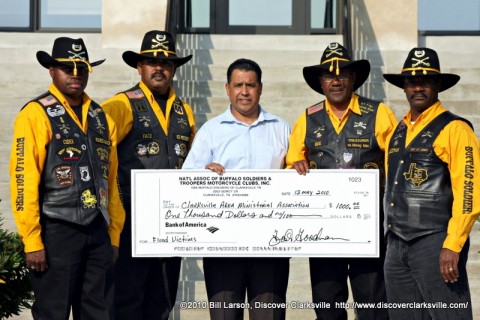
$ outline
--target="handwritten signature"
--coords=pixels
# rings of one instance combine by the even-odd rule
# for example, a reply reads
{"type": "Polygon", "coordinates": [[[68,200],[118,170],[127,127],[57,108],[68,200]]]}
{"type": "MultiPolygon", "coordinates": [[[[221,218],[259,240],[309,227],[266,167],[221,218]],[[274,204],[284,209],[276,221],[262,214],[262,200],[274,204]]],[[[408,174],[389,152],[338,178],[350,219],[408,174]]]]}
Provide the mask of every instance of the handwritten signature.
{"type": "Polygon", "coordinates": [[[287,229],[283,235],[279,235],[278,230],[275,230],[269,242],[269,246],[275,246],[287,242],[312,242],[340,240],[341,241],[350,241],[350,239],[339,237],[335,237],[328,235],[323,235],[323,228],[320,228],[318,232],[314,234],[310,234],[306,233],[304,229],[301,227],[295,235],[293,229],[287,229]]]}

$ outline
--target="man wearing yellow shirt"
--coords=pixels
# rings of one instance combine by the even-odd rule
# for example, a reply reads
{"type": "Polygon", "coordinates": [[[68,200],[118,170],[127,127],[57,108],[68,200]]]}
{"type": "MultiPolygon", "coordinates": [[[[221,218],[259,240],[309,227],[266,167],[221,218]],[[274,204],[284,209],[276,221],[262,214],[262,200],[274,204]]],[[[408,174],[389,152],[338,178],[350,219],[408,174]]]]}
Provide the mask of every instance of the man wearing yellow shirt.
{"type": "Polygon", "coordinates": [[[123,203],[127,216],[124,229],[122,233],[119,258],[115,266],[115,307],[117,320],[168,319],[170,311],[175,306],[181,262],[181,258],[133,258],[131,247],[131,203],[130,170],[135,169],[180,169],[187,155],[196,130],[195,121],[192,109],[187,103],[180,100],[171,85],[177,68],[189,61],[193,56],[181,57],[177,56],[173,36],[168,32],[153,30],[146,33],[142,42],[140,53],[129,51],[123,52],[122,59],[131,67],[136,69],[142,80],[132,88],[116,95],[102,103],[105,112],[113,118],[118,128],[119,181],[123,203]]]}
{"type": "Polygon", "coordinates": [[[469,234],[480,212],[480,175],[476,166],[480,160],[479,144],[469,122],[447,111],[438,98],[438,94],[454,86],[461,78],[456,74],[441,73],[437,52],[429,48],[413,48],[409,53],[400,74],[383,74],[387,81],[404,90],[410,109],[389,140],[386,159],[387,171],[387,183],[384,202],[387,243],[385,270],[388,303],[418,303],[405,309],[389,308],[390,319],[472,319],[472,312],[466,265],[469,247],[469,234]]]}
{"type": "MultiPolygon", "coordinates": [[[[307,174],[310,169],[379,169],[382,177],[380,182],[383,190],[384,153],[387,138],[394,129],[397,122],[391,110],[385,104],[358,95],[354,93],[367,79],[370,71],[370,63],[366,60],[353,61],[345,48],[337,43],[331,43],[323,53],[319,65],[310,66],[303,68],[303,75],[308,85],[320,94],[325,95],[326,99],[308,108],[299,117],[294,125],[290,139],[290,146],[286,157],[287,167],[296,169],[299,174],[307,174]],[[361,145],[355,143],[359,138],[366,142],[361,145]]],[[[371,303],[386,302],[383,271],[384,251],[384,244],[381,239],[381,256],[377,258],[310,258],[310,273],[312,289],[312,298],[314,303],[329,303],[331,308],[315,308],[317,319],[347,319],[347,311],[340,306],[348,300],[348,288],[347,281],[349,277],[354,300],[360,303],[371,303]]],[[[357,320],[388,319],[387,310],[380,308],[359,309],[357,311],[357,320]]]]}
{"type": "Polygon", "coordinates": [[[37,59],[42,66],[48,69],[53,82],[47,92],[32,100],[24,106],[15,120],[10,165],[12,208],[17,227],[24,244],[27,265],[31,270],[31,280],[35,296],[32,313],[34,319],[67,320],[72,310],[74,319],[109,320],[112,301],[105,295],[112,287],[111,274],[114,260],[118,254],[119,240],[125,217],[125,213],[121,205],[116,179],[117,173],[116,128],[114,123],[84,91],[92,68],[105,61],[90,62],[84,40],[61,37],[54,41],[52,55],[42,51],[37,52],[37,59]]]}

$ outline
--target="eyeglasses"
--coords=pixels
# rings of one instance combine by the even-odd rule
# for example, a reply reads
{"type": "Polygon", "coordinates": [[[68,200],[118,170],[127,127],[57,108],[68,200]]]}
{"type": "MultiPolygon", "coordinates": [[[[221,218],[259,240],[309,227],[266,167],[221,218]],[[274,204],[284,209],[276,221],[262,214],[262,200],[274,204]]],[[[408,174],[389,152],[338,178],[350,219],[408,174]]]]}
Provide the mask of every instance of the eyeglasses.
{"type": "Polygon", "coordinates": [[[327,74],[320,77],[322,81],[323,81],[326,83],[331,83],[335,78],[342,82],[345,81],[349,80],[351,78],[351,74],[347,73],[342,73],[338,75],[331,74],[327,74]]]}

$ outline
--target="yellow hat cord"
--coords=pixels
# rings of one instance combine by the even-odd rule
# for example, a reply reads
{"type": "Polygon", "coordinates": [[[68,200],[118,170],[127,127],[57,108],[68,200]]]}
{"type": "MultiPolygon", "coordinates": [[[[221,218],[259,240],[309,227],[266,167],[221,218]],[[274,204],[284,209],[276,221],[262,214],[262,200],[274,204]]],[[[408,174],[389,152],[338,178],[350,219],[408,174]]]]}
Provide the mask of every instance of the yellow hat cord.
{"type": "Polygon", "coordinates": [[[73,75],[77,77],[78,73],[76,62],[86,63],[89,73],[93,73],[93,69],[89,62],[85,60],[76,58],[77,59],[61,58],[57,58],[56,61],[61,62],[72,62],[74,65],[73,75]]]}
{"type": "Polygon", "coordinates": [[[434,72],[436,73],[440,73],[440,70],[432,68],[405,68],[403,69],[402,69],[401,73],[411,71],[412,76],[415,76],[417,72],[418,71],[422,71],[423,75],[427,75],[428,71],[434,72]]]}
{"type": "Polygon", "coordinates": [[[330,63],[329,72],[333,72],[334,68],[334,62],[336,62],[336,67],[335,74],[338,76],[340,74],[339,61],[345,61],[347,62],[351,60],[339,58],[331,58],[333,59],[326,60],[321,64],[325,64],[330,63]]]}
{"type": "Polygon", "coordinates": [[[153,56],[156,57],[158,53],[162,53],[167,57],[171,54],[175,56],[176,56],[176,53],[172,51],[162,50],[163,49],[160,49],[156,50],[145,50],[140,52],[140,54],[148,53],[153,52],[153,56]]]}

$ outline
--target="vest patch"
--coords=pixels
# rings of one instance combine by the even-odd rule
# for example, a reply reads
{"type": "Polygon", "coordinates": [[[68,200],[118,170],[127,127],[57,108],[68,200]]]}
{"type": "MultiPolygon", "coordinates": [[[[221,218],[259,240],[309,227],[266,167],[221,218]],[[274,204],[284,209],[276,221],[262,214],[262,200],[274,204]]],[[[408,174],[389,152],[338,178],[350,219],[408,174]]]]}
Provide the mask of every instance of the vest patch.
{"type": "Polygon", "coordinates": [[[108,179],[108,175],[109,169],[107,165],[103,164],[99,167],[101,168],[102,176],[104,179],[108,179]]]}
{"type": "Polygon", "coordinates": [[[346,144],[347,148],[370,149],[369,148],[371,147],[370,140],[369,138],[347,138],[346,140],[346,144]]]}
{"type": "Polygon", "coordinates": [[[100,197],[100,201],[99,203],[102,208],[107,208],[107,193],[105,189],[104,188],[100,188],[99,193],[100,197]]]}
{"type": "Polygon", "coordinates": [[[312,106],[308,108],[307,112],[309,115],[317,112],[323,109],[324,107],[323,101],[322,103],[320,103],[316,105],[312,106]]]}
{"type": "Polygon", "coordinates": [[[369,162],[367,163],[362,167],[365,169],[379,169],[379,167],[377,163],[373,162],[369,162]]]}
{"type": "Polygon", "coordinates": [[[178,140],[180,140],[188,142],[190,139],[190,137],[182,135],[177,134],[176,136],[175,134],[175,138],[178,140]]]}
{"type": "Polygon", "coordinates": [[[408,171],[403,173],[404,178],[408,181],[412,181],[411,182],[415,187],[419,187],[422,183],[428,179],[428,171],[425,169],[418,168],[416,163],[411,163],[408,171]]]}
{"type": "Polygon", "coordinates": [[[134,99],[139,99],[144,97],[144,95],[141,89],[138,89],[134,91],[130,91],[126,92],[126,94],[129,98],[134,99]]]}
{"type": "Polygon", "coordinates": [[[175,144],[174,148],[176,156],[186,157],[187,155],[188,150],[186,145],[182,143],[183,144],[175,144]]]}
{"type": "Polygon", "coordinates": [[[54,104],[56,101],[55,97],[51,95],[48,96],[43,98],[38,101],[44,106],[48,106],[54,104]]]}
{"type": "Polygon", "coordinates": [[[73,161],[78,160],[81,158],[82,154],[82,150],[79,149],[74,147],[65,147],[67,148],[63,148],[58,151],[57,154],[63,161],[73,161]]]}
{"type": "Polygon", "coordinates": [[[82,206],[84,209],[95,208],[97,201],[96,195],[92,193],[91,190],[87,189],[88,190],[83,191],[81,196],[82,206]]]}
{"type": "Polygon", "coordinates": [[[64,115],[66,111],[64,107],[62,105],[58,104],[57,105],[52,107],[48,107],[46,110],[47,114],[51,117],[55,117],[64,115]]]}
{"type": "Polygon", "coordinates": [[[95,142],[109,146],[111,145],[111,141],[101,138],[97,137],[95,137],[95,142]]]}
{"type": "Polygon", "coordinates": [[[59,166],[54,169],[55,175],[56,178],[59,185],[63,187],[66,186],[72,185],[73,181],[73,177],[72,168],[71,166],[59,166]]]}
{"type": "Polygon", "coordinates": [[[145,103],[143,99],[142,100],[134,101],[133,104],[134,107],[137,112],[146,112],[148,111],[148,107],[145,103]]]}
{"type": "Polygon", "coordinates": [[[82,181],[87,182],[91,180],[91,176],[90,174],[89,167],[87,166],[80,166],[79,168],[81,179],[82,181]]]}
{"type": "Polygon", "coordinates": [[[176,100],[175,99],[173,106],[174,111],[178,114],[183,116],[184,112],[182,105],[176,100]]]}
{"type": "Polygon", "coordinates": [[[99,146],[96,150],[98,158],[99,158],[102,162],[107,163],[109,162],[109,151],[107,149],[100,147],[99,146]]]}
{"type": "Polygon", "coordinates": [[[142,144],[137,144],[137,146],[135,148],[136,154],[141,157],[142,157],[147,155],[147,149],[146,145],[142,144]]]}
{"type": "Polygon", "coordinates": [[[160,147],[158,143],[154,141],[155,142],[150,142],[147,147],[148,154],[153,155],[155,155],[159,153],[160,151],[160,147]]]}

